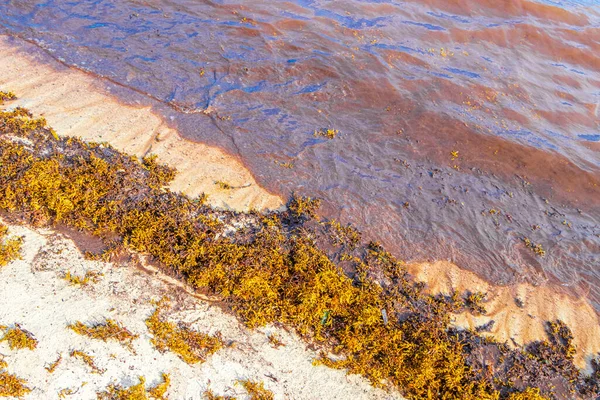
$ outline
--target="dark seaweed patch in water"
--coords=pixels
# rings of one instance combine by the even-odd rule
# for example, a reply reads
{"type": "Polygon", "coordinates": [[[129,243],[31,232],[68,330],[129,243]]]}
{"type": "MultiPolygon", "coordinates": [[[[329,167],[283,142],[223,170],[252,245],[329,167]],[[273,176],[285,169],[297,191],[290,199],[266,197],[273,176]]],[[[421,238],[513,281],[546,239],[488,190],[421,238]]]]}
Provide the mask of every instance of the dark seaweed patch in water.
{"type": "Polygon", "coordinates": [[[333,221],[320,221],[318,214],[319,200],[294,196],[283,213],[243,214],[215,210],[205,205],[203,197],[192,199],[163,188],[174,176],[174,171],[158,164],[153,156],[139,160],[119,152],[106,144],[87,143],[75,138],[60,138],[42,120],[34,120],[26,110],[0,111],[0,209],[35,225],[66,225],[108,240],[112,252],[119,247],[152,255],[165,271],[175,274],[194,288],[218,294],[250,328],[281,321],[321,347],[320,363],[364,375],[375,385],[398,389],[410,398],[517,399],[544,399],[539,393],[557,398],[592,398],[598,394],[598,370],[586,378],[574,365],[572,339],[569,329],[557,320],[548,324],[548,342],[534,342],[524,349],[511,350],[476,333],[449,329],[450,314],[465,311],[484,313],[482,293],[457,293],[449,297],[428,295],[410,279],[402,263],[375,242],[365,244],[356,230],[333,221]]]}

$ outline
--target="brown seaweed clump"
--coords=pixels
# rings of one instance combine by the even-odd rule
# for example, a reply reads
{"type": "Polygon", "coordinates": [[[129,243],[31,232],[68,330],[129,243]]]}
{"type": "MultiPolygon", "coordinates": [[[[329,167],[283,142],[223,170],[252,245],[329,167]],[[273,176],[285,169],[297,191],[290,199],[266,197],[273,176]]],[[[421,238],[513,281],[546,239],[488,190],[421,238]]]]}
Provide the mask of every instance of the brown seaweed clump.
{"type": "Polygon", "coordinates": [[[8,365],[7,364],[2,356],[0,356],[0,397],[7,397],[20,398],[32,391],[26,385],[26,380],[20,378],[14,375],[7,372],[6,369],[8,365]]]}
{"type": "Polygon", "coordinates": [[[75,332],[75,333],[106,342],[109,340],[114,340],[131,349],[133,340],[139,337],[139,335],[134,334],[117,322],[111,319],[107,319],[106,321],[88,326],[79,321],[74,324],[69,325],[68,327],[75,332]]]}
{"type": "Polygon", "coordinates": [[[232,396],[223,396],[214,394],[214,393],[211,389],[207,389],[203,394],[204,399],[209,400],[237,400],[237,398],[232,396]]]}
{"type": "Polygon", "coordinates": [[[69,354],[71,357],[79,359],[89,367],[93,374],[94,373],[98,374],[102,374],[106,371],[105,370],[100,368],[96,365],[94,361],[94,357],[80,350],[72,350],[69,354]]]}
{"type": "Polygon", "coordinates": [[[324,137],[328,139],[334,139],[339,133],[340,132],[336,129],[330,128],[323,128],[321,129],[315,130],[313,134],[314,137],[324,137]]]}
{"type": "Polygon", "coordinates": [[[34,350],[37,346],[38,342],[35,338],[32,333],[23,329],[19,324],[15,324],[13,328],[9,328],[0,326],[0,330],[4,330],[4,334],[0,341],[1,342],[7,342],[11,350],[17,349],[18,350],[25,349],[34,350]]]}
{"type": "Polygon", "coordinates": [[[63,278],[70,284],[74,286],[86,286],[91,283],[97,283],[99,279],[99,274],[93,271],[87,271],[82,277],[68,271],[64,274],[63,278]]]}
{"type": "Polygon", "coordinates": [[[250,380],[243,380],[238,382],[246,391],[249,395],[251,400],[273,400],[274,398],[273,393],[268,390],[264,388],[263,382],[259,382],[250,380]]]}
{"type": "Polygon", "coordinates": [[[161,316],[161,312],[164,306],[164,301],[161,301],[150,317],[146,320],[146,324],[150,332],[154,336],[152,342],[157,349],[163,352],[169,350],[179,355],[187,364],[194,364],[200,362],[204,362],[208,356],[223,348],[223,340],[218,336],[210,336],[206,334],[192,330],[185,326],[179,326],[172,322],[167,321],[161,316]]]}
{"type": "Polygon", "coordinates": [[[170,385],[170,376],[167,374],[163,374],[163,382],[152,388],[146,390],[146,381],[144,377],[139,377],[139,383],[130,387],[126,388],[119,385],[111,385],[104,391],[97,394],[98,400],[166,400],[166,396],[165,395],[170,385]]]}
{"type": "Polygon", "coordinates": [[[21,238],[8,238],[8,228],[4,225],[0,223],[0,268],[6,265],[10,262],[14,260],[19,258],[19,254],[22,242],[21,238]]]}
{"type": "Polygon", "coordinates": [[[14,375],[10,374],[6,371],[4,369],[0,369],[0,397],[5,397],[20,398],[32,391],[26,387],[26,381],[14,375]]]}
{"type": "MultiPolygon", "coordinates": [[[[242,380],[234,382],[243,387],[249,396],[250,400],[273,400],[274,396],[272,392],[265,388],[263,382],[250,380],[242,380]]],[[[208,400],[236,400],[236,397],[230,396],[224,396],[216,395],[211,389],[207,389],[203,394],[203,397],[208,400]]]]}
{"type": "Polygon", "coordinates": [[[49,365],[47,366],[45,366],[46,371],[50,374],[54,373],[62,361],[62,354],[59,354],[56,360],[49,365]]]}
{"type": "Polygon", "coordinates": [[[10,92],[0,91],[0,105],[4,104],[4,101],[17,99],[16,98],[16,95],[12,92],[10,92]]]}
{"type": "MultiPolygon", "coordinates": [[[[485,338],[477,332],[450,329],[450,314],[470,310],[483,314],[483,294],[457,294],[451,297],[429,295],[408,274],[404,265],[376,243],[364,244],[353,230],[316,219],[319,200],[293,196],[287,212],[262,215],[256,213],[240,214],[212,209],[200,198],[193,199],[164,189],[175,172],[150,158],[140,160],[117,151],[107,144],[87,143],[75,138],[58,138],[43,120],[35,119],[25,110],[0,111],[0,210],[33,225],[63,224],[102,238],[112,246],[116,243],[126,249],[151,255],[164,271],[180,278],[194,288],[219,295],[248,327],[255,327],[277,322],[285,324],[322,349],[319,363],[365,376],[376,386],[395,388],[411,399],[496,399],[593,398],[598,394],[598,372],[587,377],[574,366],[567,327],[549,326],[549,341],[514,350],[485,338]]],[[[189,361],[201,361],[206,353],[196,353],[192,342],[215,352],[219,344],[186,328],[170,324],[160,316],[160,305],[147,322],[157,347],[175,351],[189,361]]]]}

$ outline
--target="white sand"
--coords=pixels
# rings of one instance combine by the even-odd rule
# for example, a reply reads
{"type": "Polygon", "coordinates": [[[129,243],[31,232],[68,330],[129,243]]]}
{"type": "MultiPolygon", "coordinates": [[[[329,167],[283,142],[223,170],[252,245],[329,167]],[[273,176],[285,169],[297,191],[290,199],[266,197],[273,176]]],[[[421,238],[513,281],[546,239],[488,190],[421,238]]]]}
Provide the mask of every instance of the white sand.
{"type": "Polygon", "coordinates": [[[57,399],[61,389],[73,389],[74,394],[65,398],[82,399],[96,399],[96,393],[112,383],[128,386],[138,384],[138,376],[145,376],[148,388],[160,383],[162,373],[170,374],[173,382],[167,394],[170,399],[201,399],[204,391],[209,387],[217,394],[227,394],[243,399],[247,397],[243,388],[234,382],[243,379],[259,380],[280,399],[389,399],[401,397],[374,388],[361,376],[347,376],[344,371],[310,364],[317,354],[309,349],[298,337],[281,329],[270,327],[250,331],[240,324],[235,317],[224,312],[218,307],[188,294],[177,285],[166,283],[169,279],[159,274],[149,274],[134,266],[86,260],[71,240],[49,230],[40,230],[11,226],[10,233],[24,236],[23,259],[11,263],[0,270],[0,325],[20,324],[22,328],[31,332],[39,342],[35,350],[10,350],[6,342],[0,343],[0,354],[5,355],[9,372],[27,380],[32,391],[25,399],[57,399]],[[190,322],[194,329],[210,334],[221,332],[225,343],[234,342],[233,346],[219,350],[204,363],[190,366],[170,352],[162,354],[153,348],[144,320],[155,310],[150,300],[158,300],[166,294],[173,298],[174,310],[168,314],[169,320],[190,322]],[[101,322],[106,318],[115,319],[140,337],[133,342],[134,353],[115,342],[106,343],[78,335],[66,327],[79,320],[84,323],[101,322]],[[71,285],[61,277],[67,271],[83,276],[87,270],[104,273],[99,282],[82,287],[71,285]],[[70,350],[81,350],[93,356],[98,367],[107,370],[102,374],[93,374],[83,361],[69,357],[70,350]],[[268,341],[268,335],[276,332],[286,345],[275,350],[268,341]],[[64,358],[52,375],[43,368],[56,360],[59,354],[64,358]]]}

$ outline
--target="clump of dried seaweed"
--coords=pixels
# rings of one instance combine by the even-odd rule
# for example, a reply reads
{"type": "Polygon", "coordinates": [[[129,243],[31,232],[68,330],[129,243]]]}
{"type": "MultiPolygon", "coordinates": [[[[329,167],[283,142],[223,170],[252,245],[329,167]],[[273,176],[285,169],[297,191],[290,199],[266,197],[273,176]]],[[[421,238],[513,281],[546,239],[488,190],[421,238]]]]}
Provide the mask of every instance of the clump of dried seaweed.
{"type": "Polygon", "coordinates": [[[7,342],[11,350],[18,349],[25,349],[34,350],[37,346],[38,342],[35,338],[32,333],[28,331],[23,329],[19,324],[15,324],[13,328],[8,328],[0,325],[0,330],[4,331],[4,334],[2,338],[0,338],[0,342],[7,342]]]}
{"type": "Polygon", "coordinates": [[[146,320],[146,324],[150,332],[153,336],[152,342],[157,349],[163,352],[169,350],[177,354],[188,364],[194,364],[200,362],[204,362],[209,355],[214,353],[223,347],[223,340],[218,336],[212,336],[199,332],[193,330],[185,326],[179,326],[172,322],[167,321],[161,314],[166,302],[162,300],[150,317],[146,320]]]}
{"type": "Polygon", "coordinates": [[[9,237],[8,234],[8,228],[4,225],[0,223],[0,268],[6,265],[10,262],[14,260],[19,258],[20,250],[22,242],[21,238],[9,237]]]}
{"type": "Polygon", "coordinates": [[[87,325],[79,321],[68,326],[68,327],[76,333],[94,339],[106,342],[110,340],[116,341],[131,349],[133,340],[139,336],[134,334],[117,322],[111,319],[108,319],[101,323],[96,323],[91,325],[87,325]]]}
{"type": "Polygon", "coordinates": [[[26,385],[27,381],[14,375],[6,371],[6,369],[8,366],[3,356],[0,355],[0,397],[5,397],[20,398],[32,391],[26,385]]]}
{"type": "Polygon", "coordinates": [[[263,381],[261,382],[250,380],[242,380],[238,382],[246,391],[250,397],[251,400],[273,400],[274,398],[273,393],[264,387],[263,381]]]}
{"type": "Polygon", "coordinates": [[[166,393],[170,385],[170,376],[167,374],[163,374],[163,382],[152,388],[146,390],[146,381],[144,377],[140,377],[138,384],[128,387],[124,387],[120,385],[110,385],[105,391],[97,393],[98,400],[148,400],[152,399],[157,400],[166,400],[166,393]]]}

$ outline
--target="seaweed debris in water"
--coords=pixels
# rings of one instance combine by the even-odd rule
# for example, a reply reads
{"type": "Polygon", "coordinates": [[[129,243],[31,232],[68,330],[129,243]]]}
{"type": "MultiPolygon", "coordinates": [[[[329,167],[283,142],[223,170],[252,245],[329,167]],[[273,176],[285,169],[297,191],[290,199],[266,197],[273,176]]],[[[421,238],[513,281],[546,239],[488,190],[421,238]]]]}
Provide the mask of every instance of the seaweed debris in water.
{"type": "Polygon", "coordinates": [[[315,130],[313,134],[314,137],[323,137],[329,139],[334,139],[339,133],[340,132],[336,129],[328,128],[323,128],[321,129],[315,130]]]}
{"type": "MultiPolygon", "coordinates": [[[[18,108],[12,111],[0,111],[0,209],[36,226],[66,225],[105,239],[108,244],[117,240],[128,250],[149,254],[167,272],[174,273],[194,288],[218,294],[250,328],[277,322],[285,324],[322,349],[320,363],[365,376],[376,386],[399,389],[409,399],[499,399],[594,398],[598,392],[598,370],[588,377],[574,367],[568,327],[562,325],[549,328],[549,341],[531,343],[525,348],[513,349],[472,332],[450,329],[450,315],[461,308],[484,312],[479,306],[482,294],[464,295],[463,300],[427,294],[408,274],[404,265],[376,243],[356,243],[356,235],[318,218],[319,201],[294,195],[286,212],[265,214],[253,213],[241,214],[213,209],[204,203],[204,198],[190,198],[165,189],[175,172],[151,159],[139,160],[118,151],[106,144],[84,142],[76,138],[60,138],[40,119],[34,119],[28,111],[18,108]]],[[[163,324],[157,313],[152,323],[163,324]]]]}

